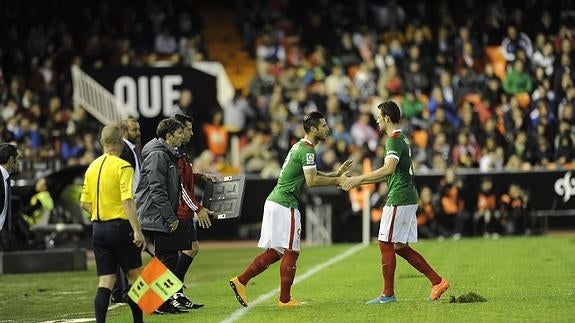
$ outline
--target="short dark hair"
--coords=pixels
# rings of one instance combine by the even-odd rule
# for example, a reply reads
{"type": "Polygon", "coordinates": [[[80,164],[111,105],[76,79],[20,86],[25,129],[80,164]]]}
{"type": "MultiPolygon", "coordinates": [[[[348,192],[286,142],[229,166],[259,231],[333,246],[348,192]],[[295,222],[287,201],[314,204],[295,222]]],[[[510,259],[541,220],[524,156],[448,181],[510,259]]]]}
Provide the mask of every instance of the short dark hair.
{"type": "Polygon", "coordinates": [[[318,128],[321,119],[325,119],[324,115],[322,113],[315,111],[314,111],[305,115],[303,121],[303,127],[306,133],[310,131],[312,127],[318,128]]]}
{"type": "Polygon", "coordinates": [[[15,145],[7,143],[1,143],[0,146],[0,164],[6,164],[11,157],[17,157],[19,153],[17,148],[15,145]]]}
{"type": "Polygon", "coordinates": [[[401,112],[399,107],[395,102],[391,101],[384,101],[384,102],[378,105],[378,110],[379,108],[383,115],[387,115],[390,119],[392,123],[396,124],[400,122],[399,121],[401,117],[401,112]]]}
{"type": "Polygon", "coordinates": [[[185,124],[185,122],[188,122],[193,123],[193,119],[191,116],[184,114],[177,113],[174,117],[175,119],[183,124],[185,124]]]}
{"type": "Polygon", "coordinates": [[[156,136],[165,140],[168,134],[172,134],[179,129],[183,128],[185,126],[180,122],[178,121],[174,118],[168,118],[161,120],[158,125],[156,131],[156,136]]]}

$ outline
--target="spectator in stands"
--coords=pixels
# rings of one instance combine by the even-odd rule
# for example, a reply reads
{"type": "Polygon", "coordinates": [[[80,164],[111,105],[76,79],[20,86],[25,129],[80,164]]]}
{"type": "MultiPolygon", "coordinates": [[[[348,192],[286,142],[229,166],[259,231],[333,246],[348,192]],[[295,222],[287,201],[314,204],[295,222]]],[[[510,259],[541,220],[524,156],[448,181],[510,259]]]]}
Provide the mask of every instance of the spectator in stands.
{"type": "Polygon", "coordinates": [[[547,77],[551,77],[553,75],[554,69],[555,56],[553,54],[553,45],[548,40],[541,49],[537,49],[533,55],[532,60],[532,66],[534,69],[538,67],[542,67],[547,77]]]}
{"type": "Polygon", "coordinates": [[[452,75],[447,71],[443,71],[439,76],[439,85],[441,89],[443,97],[446,103],[450,107],[456,107],[457,103],[458,103],[456,97],[456,92],[453,85],[452,75]]]}
{"type": "Polygon", "coordinates": [[[286,54],[284,46],[280,42],[279,40],[275,39],[271,32],[267,31],[262,35],[260,39],[256,49],[256,58],[264,60],[270,63],[275,63],[279,62],[283,64],[286,59],[286,54]]]}
{"type": "Polygon", "coordinates": [[[352,66],[360,65],[361,58],[357,49],[354,45],[352,41],[351,34],[346,31],[341,33],[339,41],[335,48],[335,56],[338,57],[341,63],[344,70],[346,70],[352,66]]]}
{"type": "Polygon", "coordinates": [[[193,94],[191,90],[189,89],[183,89],[180,96],[178,103],[174,108],[171,114],[172,116],[176,114],[181,114],[193,116],[198,112],[193,111],[192,105],[193,101],[193,94]]]}
{"type": "Polygon", "coordinates": [[[567,166],[571,164],[575,159],[575,153],[574,146],[575,139],[572,130],[573,126],[568,123],[564,120],[562,120],[559,125],[559,130],[556,139],[556,150],[555,159],[559,165],[567,166]]]}
{"type": "Polygon", "coordinates": [[[358,69],[355,74],[354,79],[354,84],[359,92],[362,99],[366,99],[372,97],[376,94],[376,82],[375,65],[371,59],[366,62],[360,63],[358,69]]]}
{"type": "Polygon", "coordinates": [[[435,112],[440,106],[445,112],[449,113],[445,116],[454,124],[459,124],[459,121],[456,116],[454,112],[456,111],[455,107],[453,106],[453,102],[448,102],[444,99],[443,94],[439,86],[434,86],[431,92],[431,95],[428,102],[427,106],[427,110],[429,119],[435,119],[435,112]]]}
{"type": "Polygon", "coordinates": [[[295,90],[292,97],[287,106],[291,114],[296,115],[304,115],[310,112],[314,111],[318,111],[318,108],[314,101],[309,98],[306,89],[302,86],[295,90]]]}
{"type": "Polygon", "coordinates": [[[279,83],[283,90],[283,97],[288,100],[292,100],[296,98],[296,93],[303,89],[305,95],[304,83],[303,79],[297,74],[297,70],[295,66],[286,66],[283,72],[279,78],[279,83]]]}
{"type": "Polygon", "coordinates": [[[482,172],[488,172],[495,171],[503,169],[504,163],[505,154],[504,150],[502,146],[497,144],[496,138],[492,136],[486,137],[486,139],[484,144],[481,149],[482,156],[479,160],[479,170],[482,172]]]}
{"type": "Polygon", "coordinates": [[[422,114],[424,110],[424,105],[417,94],[412,91],[406,90],[404,96],[402,100],[402,113],[404,117],[409,119],[414,118],[418,119],[422,117],[422,114]]]}
{"type": "Polygon", "coordinates": [[[470,137],[472,135],[466,130],[464,130],[457,135],[457,144],[453,146],[452,151],[452,160],[455,166],[467,168],[473,168],[478,166],[479,159],[481,156],[479,148],[472,140],[470,137]]]}
{"type": "Polygon", "coordinates": [[[408,71],[405,75],[404,80],[404,86],[407,93],[412,92],[418,94],[429,94],[429,89],[430,83],[426,75],[422,70],[419,61],[411,61],[408,67],[408,71]]]}
{"type": "Polygon", "coordinates": [[[481,93],[483,98],[489,102],[490,102],[490,107],[492,108],[501,101],[501,94],[503,93],[502,84],[501,80],[495,74],[494,67],[490,64],[485,64],[484,76],[482,80],[481,93]]]}
{"type": "Polygon", "coordinates": [[[455,62],[455,73],[460,75],[460,71],[463,65],[464,66],[478,74],[483,72],[483,62],[476,56],[471,42],[468,41],[463,43],[462,53],[456,57],[455,62]]]}
{"type": "Polygon", "coordinates": [[[249,103],[242,94],[241,89],[236,89],[233,100],[222,106],[223,114],[223,123],[231,136],[236,135],[241,135],[252,119],[255,119],[256,115],[255,111],[252,108],[249,103]]]}
{"type": "Polygon", "coordinates": [[[519,131],[507,151],[509,155],[507,158],[509,159],[513,156],[517,157],[521,165],[521,168],[529,168],[533,165],[533,161],[536,157],[534,146],[534,144],[530,141],[527,133],[523,131],[519,131]]]}
{"type": "MultiPolygon", "coordinates": [[[[468,26],[464,25],[459,27],[457,34],[454,41],[454,53],[456,58],[462,57],[465,55],[469,55],[469,58],[474,58],[479,56],[480,50],[480,46],[476,39],[472,37],[468,26]],[[465,46],[470,46],[470,48],[466,49],[465,46]]],[[[461,65],[456,62],[454,63],[457,65],[461,65]]],[[[470,68],[473,67],[467,64],[470,68]]]]}
{"type": "Polygon", "coordinates": [[[351,94],[351,89],[354,85],[350,78],[344,73],[344,68],[336,64],[332,69],[331,74],[327,76],[325,80],[326,88],[327,95],[336,95],[341,101],[348,102],[351,94]]]}
{"type": "Polygon", "coordinates": [[[351,137],[353,142],[356,147],[360,147],[365,144],[374,149],[375,149],[378,139],[378,135],[376,131],[370,124],[370,120],[371,116],[367,114],[361,114],[358,119],[351,127],[350,131],[351,137]]]}
{"type": "Polygon", "coordinates": [[[380,75],[384,75],[389,67],[395,65],[395,61],[392,55],[389,54],[389,47],[384,43],[380,43],[378,46],[378,50],[374,58],[374,62],[378,70],[379,74],[380,75]]]}
{"type": "Polygon", "coordinates": [[[530,93],[533,88],[533,82],[531,77],[524,67],[524,63],[520,60],[516,60],[513,64],[511,71],[507,75],[503,83],[503,88],[505,92],[509,94],[530,93]]]}
{"type": "Polygon", "coordinates": [[[518,31],[516,25],[509,25],[507,28],[507,33],[506,37],[502,40],[501,45],[503,50],[503,54],[505,59],[509,64],[516,60],[516,55],[519,50],[524,50],[528,57],[532,57],[533,49],[532,43],[529,37],[524,33],[518,31]]]}
{"type": "Polygon", "coordinates": [[[396,65],[390,65],[388,68],[386,73],[380,75],[378,82],[378,88],[383,88],[387,91],[389,95],[401,95],[402,93],[403,81],[396,65]]]}
{"type": "Polygon", "coordinates": [[[445,133],[440,132],[434,137],[430,137],[430,142],[427,154],[428,159],[427,164],[433,167],[430,168],[434,169],[433,164],[434,164],[433,159],[437,158],[437,157],[444,161],[447,164],[451,164],[451,146],[447,141],[445,133]]]}
{"type": "Polygon", "coordinates": [[[177,52],[178,48],[178,44],[176,39],[173,33],[167,25],[161,27],[160,32],[156,34],[154,42],[154,48],[156,53],[167,58],[171,55],[177,52]]]}
{"type": "Polygon", "coordinates": [[[403,7],[398,4],[396,0],[391,0],[384,4],[380,2],[375,3],[372,7],[373,12],[376,18],[377,25],[380,29],[395,28],[400,28],[404,24],[406,17],[406,13],[403,7]]]}
{"type": "Polygon", "coordinates": [[[226,155],[228,147],[229,134],[226,128],[222,123],[223,115],[220,110],[213,115],[212,119],[212,123],[204,124],[203,129],[205,136],[208,149],[210,150],[215,157],[221,157],[226,155]]]}

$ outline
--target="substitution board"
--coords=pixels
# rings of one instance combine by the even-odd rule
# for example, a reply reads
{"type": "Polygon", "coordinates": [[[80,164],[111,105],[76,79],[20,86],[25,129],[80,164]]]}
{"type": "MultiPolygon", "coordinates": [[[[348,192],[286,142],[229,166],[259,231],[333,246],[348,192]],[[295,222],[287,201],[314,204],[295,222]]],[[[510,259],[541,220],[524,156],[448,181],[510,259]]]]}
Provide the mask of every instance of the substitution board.
{"type": "Polygon", "coordinates": [[[207,181],[205,191],[203,197],[203,206],[214,212],[213,217],[217,219],[227,219],[238,218],[241,214],[241,210],[243,199],[243,193],[245,186],[245,176],[241,175],[239,176],[228,176],[220,178],[216,182],[207,181]]]}

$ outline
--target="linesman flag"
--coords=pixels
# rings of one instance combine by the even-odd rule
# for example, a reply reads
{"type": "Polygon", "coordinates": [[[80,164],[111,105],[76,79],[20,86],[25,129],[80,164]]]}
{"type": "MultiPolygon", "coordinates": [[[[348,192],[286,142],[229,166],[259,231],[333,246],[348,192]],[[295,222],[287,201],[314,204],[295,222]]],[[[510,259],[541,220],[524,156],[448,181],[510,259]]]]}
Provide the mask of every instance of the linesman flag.
{"type": "Polygon", "coordinates": [[[142,310],[145,314],[150,315],[158,308],[169,298],[182,288],[183,284],[161,261],[154,257],[146,266],[132,286],[128,295],[142,310]]]}

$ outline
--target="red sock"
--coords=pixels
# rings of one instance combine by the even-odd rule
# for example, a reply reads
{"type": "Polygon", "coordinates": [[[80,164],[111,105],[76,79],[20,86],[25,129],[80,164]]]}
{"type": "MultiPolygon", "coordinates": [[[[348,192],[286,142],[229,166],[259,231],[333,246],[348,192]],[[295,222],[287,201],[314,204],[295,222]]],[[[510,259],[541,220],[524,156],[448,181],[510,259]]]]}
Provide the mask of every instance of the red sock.
{"type": "Polygon", "coordinates": [[[383,295],[388,296],[394,295],[394,275],[396,266],[396,262],[394,249],[394,245],[391,243],[387,243],[379,241],[379,246],[381,254],[382,268],[383,278],[384,282],[383,295]]]}
{"type": "Polygon", "coordinates": [[[404,247],[396,250],[396,253],[402,257],[406,260],[415,268],[422,273],[431,281],[432,285],[440,284],[442,278],[434,271],[421,254],[420,254],[409,246],[404,247]]]}
{"type": "Polygon", "coordinates": [[[296,271],[296,264],[299,254],[300,253],[292,250],[285,250],[281,263],[280,268],[281,283],[280,294],[280,302],[286,303],[290,301],[291,297],[291,286],[292,286],[296,271]]]}
{"type": "Polygon", "coordinates": [[[257,256],[241,275],[238,276],[239,283],[246,285],[249,280],[254,277],[258,275],[264,271],[272,264],[279,260],[280,258],[279,254],[273,249],[268,249],[257,256]]]}

